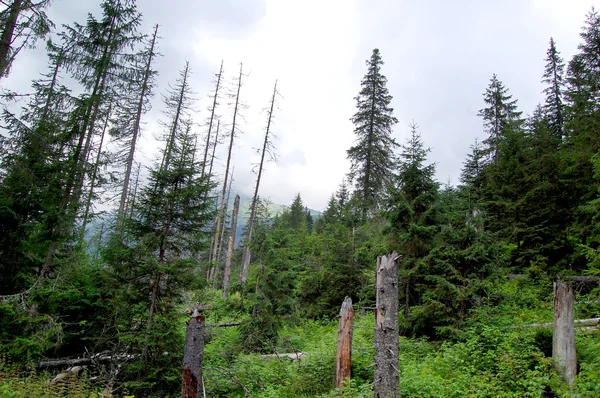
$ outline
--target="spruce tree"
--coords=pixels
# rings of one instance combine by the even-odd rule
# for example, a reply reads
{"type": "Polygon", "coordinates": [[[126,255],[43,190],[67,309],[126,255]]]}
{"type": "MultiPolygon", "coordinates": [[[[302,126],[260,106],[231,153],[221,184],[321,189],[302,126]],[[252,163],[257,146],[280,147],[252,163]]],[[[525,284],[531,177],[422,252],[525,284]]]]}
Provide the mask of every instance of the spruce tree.
{"type": "Polygon", "coordinates": [[[426,164],[428,149],[425,148],[420,135],[417,131],[417,127],[414,123],[410,125],[411,134],[401,151],[396,185],[390,188],[389,201],[386,213],[386,219],[390,222],[391,242],[393,247],[399,247],[403,257],[401,263],[400,278],[403,284],[400,295],[404,302],[405,321],[409,321],[410,307],[419,300],[416,289],[419,276],[417,272],[417,264],[429,254],[436,234],[438,230],[436,200],[438,192],[438,183],[434,180],[435,164],[426,164]]]}
{"type": "Polygon", "coordinates": [[[386,184],[390,181],[395,164],[395,160],[393,152],[398,145],[392,137],[392,128],[398,121],[393,115],[393,110],[390,106],[392,98],[386,86],[387,78],[380,72],[383,61],[378,49],[374,49],[371,58],[366,61],[368,71],[361,82],[361,88],[359,95],[355,98],[357,111],[351,119],[355,127],[354,132],[356,136],[355,145],[347,150],[347,156],[351,163],[349,178],[355,187],[363,222],[380,208],[382,201],[381,195],[384,191],[386,184]]]}
{"type": "Polygon", "coordinates": [[[486,145],[486,152],[495,163],[498,158],[501,141],[505,134],[507,128],[512,124],[520,125],[521,121],[521,112],[517,111],[517,100],[512,100],[512,96],[508,94],[508,90],[494,73],[484,95],[484,101],[487,107],[480,110],[478,114],[483,118],[485,131],[488,135],[487,139],[482,142],[486,145]]]}
{"type": "Polygon", "coordinates": [[[562,139],[564,135],[564,125],[565,113],[563,100],[564,80],[564,63],[557,49],[553,37],[550,40],[550,46],[547,52],[546,64],[543,76],[542,82],[546,84],[547,88],[543,91],[546,97],[544,109],[548,122],[550,130],[558,137],[562,139]]]}

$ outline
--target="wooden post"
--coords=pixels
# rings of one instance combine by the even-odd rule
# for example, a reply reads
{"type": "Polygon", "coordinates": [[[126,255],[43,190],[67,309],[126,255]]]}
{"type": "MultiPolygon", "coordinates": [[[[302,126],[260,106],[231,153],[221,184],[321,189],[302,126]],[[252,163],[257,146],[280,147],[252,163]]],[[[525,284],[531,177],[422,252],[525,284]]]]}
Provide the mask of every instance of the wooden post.
{"type": "Polygon", "coordinates": [[[201,396],[203,390],[202,367],[204,343],[204,317],[200,312],[200,307],[195,307],[191,312],[191,317],[187,324],[186,339],[184,349],[183,374],[182,381],[182,398],[196,398],[201,396]]]}
{"type": "Polygon", "coordinates": [[[574,300],[573,289],[569,284],[561,282],[554,282],[554,314],[553,337],[553,345],[552,356],[558,369],[566,383],[571,387],[573,384],[577,369],[577,363],[575,343],[574,316],[574,300]]]}
{"type": "Polygon", "coordinates": [[[398,317],[398,266],[397,262],[399,255],[395,252],[390,255],[378,257],[377,262],[376,287],[375,330],[374,336],[375,354],[374,385],[374,398],[397,398],[399,394],[399,340],[398,317]]]}
{"type": "Polygon", "coordinates": [[[222,298],[227,299],[228,295],[228,291],[231,273],[231,264],[233,253],[234,248],[238,214],[239,212],[240,196],[236,195],[234,202],[234,206],[232,216],[229,239],[227,255],[225,263],[223,282],[222,298]]]}
{"type": "Polygon", "coordinates": [[[341,307],[338,332],[335,368],[335,386],[339,387],[343,384],[345,380],[350,379],[351,375],[351,360],[352,346],[353,324],[354,311],[351,298],[346,296],[344,301],[341,307]]]}

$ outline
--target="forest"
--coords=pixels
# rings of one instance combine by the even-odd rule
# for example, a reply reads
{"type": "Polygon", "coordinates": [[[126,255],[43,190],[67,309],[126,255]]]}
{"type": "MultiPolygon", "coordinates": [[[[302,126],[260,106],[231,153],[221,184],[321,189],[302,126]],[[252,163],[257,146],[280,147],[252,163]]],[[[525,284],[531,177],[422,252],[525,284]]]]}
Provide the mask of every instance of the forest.
{"type": "Polygon", "coordinates": [[[205,324],[199,394],[211,397],[370,397],[374,395],[376,276],[377,258],[397,251],[399,390],[396,397],[600,397],[600,337],[598,325],[576,330],[577,374],[571,384],[563,380],[552,359],[552,329],[542,325],[553,320],[553,282],[568,281],[575,292],[575,319],[600,317],[600,14],[593,7],[582,22],[578,52],[569,60],[562,59],[559,44],[550,38],[540,79],[545,86],[534,113],[525,116],[509,89],[493,71],[482,98],[474,98],[485,139],[473,143],[456,186],[437,182],[427,138],[416,122],[399,127],[383,70],[384,59],[377,47],[369,54],[355,100],[354,144],[345,151],[351,166],[322,211],[309,210],[299,192],[281,207],[260,196],[266,165],[278,156],[271,127],[280,109],[278,83],[265,88],[265,107],[260,162],[243,166],[254,169],[253,195],[244,204],[233,189],[235,145],[244,145],[240,125],[244,101],[247,65],[227,65],[202,78],[212,81],[208,110],[197,111],[189,61],[177,60],[183,67],[162,92],[157,87],[160,27],[143,33],[136,0],[101,0],[100,12],[59,28],[46,16],[52,0],[6,0],[0,13],[0,78],[2,110],[0,136],[0,397],[182,397],[182,368],[187,324],[200,317],[205,324]],[[4,86],[14,60],[36,42],[47,50],[47,71],[33,80],[28,93],[15,92],[4,86]],[[350,297],[354,311],[351,376],[338,386],[334,381],[340,307],[350,297]],[[161,122],[152,133],[160,137],[160,155],[151,162],[141,162],[140,141],[153,95],[162,97],[161,122]],[[222,171],[215,160],[218,147],[227,153],[222,171]],[[409,139],[397,143],[392,132],[405,129],[409,139]]]}

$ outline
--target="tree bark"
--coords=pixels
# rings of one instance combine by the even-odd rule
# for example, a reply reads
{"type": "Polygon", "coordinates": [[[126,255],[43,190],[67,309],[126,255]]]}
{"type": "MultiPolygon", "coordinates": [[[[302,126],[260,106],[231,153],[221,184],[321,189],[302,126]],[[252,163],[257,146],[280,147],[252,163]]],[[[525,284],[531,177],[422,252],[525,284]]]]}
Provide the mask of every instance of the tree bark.
{"type": "Polygon", "coordinates": [[[399,394],[399,342],[398,319],[398,254],[395,252],[388,256],[382,256],[377,258],[375,329],[374,337],[375,353],[374,388],[374,398],[397,398],[399,394]]]}
{"type": "Polygon", "coordinates": [[[353,319],[354,315],[354,310],[352,306],[352,301],[350,297],[346,297],[341,307],[340,314],[337,343],[337,347],[335,367],[335,386],[340,388],[346,380],[351,378],[352,352],[353,319]]]}
{"type": "Polygon", "coordinates": [[[4,26],[0,40],[0,78],[6,75],[8,71],[11,57],[10,56],[11,45],[13,41],[13,36],[19,14],[21,11],[22,0],[14,0],[10,6],[10,11],[4,26]]]}
{"type": "Polygon", "coordinates": [[[182,381],[182,398],[195,398],[201,395],[203,388],[202,369],[204,342],[204,324],[205,318],[200,312],[198,308],[193,308],[190,319],[187,324],[186,335],[186,339],[184,349],[183,372],[182,381]]]}
{"type": "Polygon", "coordinates": [[[237,226],[237,220],[239,211],[240,197],[239,195],[236,195],[233,208],[229,239],[227,255],[224,270],[223,283],[222,298],[227,299],[228,295],[228,291],[231,273],[231,264],[235,242],[235,238],[237,226]]]}
{"type": "Polygon", "coordinates": [[[565,381],[569,386],[573,385],[575,376],[577,371],[577,361],[575,343],[574,318],[574,300],[573,289],[569,284],[561,282],[554,282],[554,317],[553,346],[552,355],[556,366],[565,381]]]}

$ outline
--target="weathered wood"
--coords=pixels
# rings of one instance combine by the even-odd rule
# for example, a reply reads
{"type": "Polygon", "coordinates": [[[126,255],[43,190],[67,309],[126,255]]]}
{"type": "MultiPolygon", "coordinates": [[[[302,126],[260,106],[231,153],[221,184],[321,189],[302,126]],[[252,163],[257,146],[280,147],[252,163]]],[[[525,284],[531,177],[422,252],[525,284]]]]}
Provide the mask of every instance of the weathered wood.
{"type": "MultiPolygon", "coordinates": [[[[600,325],[600,318],[590,318],[588,319],[575,320],[573,321],[574,327],[592,326],[595,326],[600,325]]],[[[554,326],[554,322],[552,323],[547,323],[533,324],[523,325],[523,327],[528,328],[553,328],[554,326]]]]}
{"type": "Polygon", "coordinates": [[[375,354],[374,385],[374,398],[397,398],[399,394],[399,342],[398,319],[398,254],[395,252],[388,256],[382,256],[377,258],[376,291],[375,330],[374,336],[375,354]]]}
{"type": "Polygon", "coordinates": [[[266,359],[270,359],[275,358],[279,359],[282,358],[286,358],[292,360],[299,360],[304,357],[308,355],[307,353],[303,352],[296,352],[294,353],[285,353],[267,354],[261,355],[261,358],[266,359]]]}
{"type": "Polygon", "coordinates": [[[224,270],[223,283],[222,298],[227,300],[231,273],[231,265],[233,254],[234,247],[235,243],[235,236],[236,232],[240,201],[240,196],[236,195],[233,209],[230,229],[230,233],[228,247],[224,270]]]}
{"type": "Polygon", "coordinates": [[[574,313],[573,305],[574,301],[573,289],[570,285],[562,282],[554,282],[554,318],[553,345],[552,356],[558,369],[568,386],[573,384],[577,369],[577,362],[575,344],[574,313]]]}
{"type": "Polygon", "coordinates": [[[351,298],[346,296],[344,301],[341,306],[339,322],[335,368],[335,386],[340,387],[346,380],[351,378],[351,367],[352,361],[351,357],[352,351],[352,346],[353,324],[354,311],[351,298]]]}
{"type": "Polygon", "coordinates": [[[187,324],[186,339],[184,349],[183,374],[182,379],[182,398],[196,398],[202,394],[203,388],[202,367],[204,343],[204,323],[205,319],[197,306],[192,311],[190,319],[187,324]]]}

